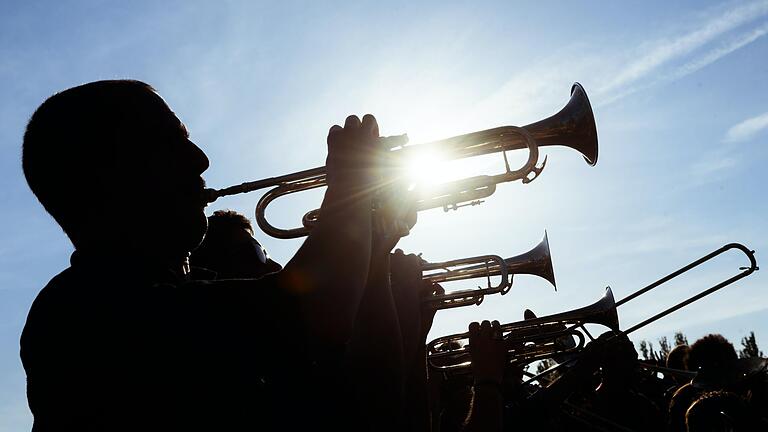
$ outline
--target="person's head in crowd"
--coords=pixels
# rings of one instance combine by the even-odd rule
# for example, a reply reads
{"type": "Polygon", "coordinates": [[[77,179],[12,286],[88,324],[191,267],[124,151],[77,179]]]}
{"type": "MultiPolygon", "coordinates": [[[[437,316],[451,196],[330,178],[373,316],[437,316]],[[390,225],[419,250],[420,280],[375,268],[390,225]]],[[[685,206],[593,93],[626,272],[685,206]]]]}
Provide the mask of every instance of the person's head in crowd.
{"type": "MultiPolygon", "coordinates": [[[[687,345],[678,345],[669,352],[666,361],[666,367],[673,369],[684,370],[688,370],[688,359],[690,351],[690,347],[687,345]]],[[[682,378],[676,375],[672,375],[672,379],[677,383],[680,384],[684,382],[690,381],[690,378],[682,378]]]]}
{"type": "Polygon", "coordinates": [[[205,155],[190,139],[185,127],[155,90],[143,82],[128,80],[113,80],[88,83],[53,95],[38,108],[29,121],[23,140],[22,162],[24,173],[31,190],[80,251],[98,251],[99,255],[121,253],[139,260],[174,262],[184,259],[202,240],[206,227],[203,196],[204,184],[201,175],[208,167],[209,161],[205,155]]]}
{"type": "MultiPolygon", "coordinates": [[[[764,422],[768,425],[768,369],[762,369],[758,371],[752,370],[747,372],[743,372],[746,379],[741,390],[743,395],[747,397],[750,403],[757,412],[761,413],[764,422]]],[[[752,358],[749,362],[756,362],[757,359],[752,358]]],[[[768,362],[766,359],[760,359],[764,362],[768,362]]]]}
{"type": "Polygon", "coordinates": [[[684,370],[688,370],[688,359],[690,351],[690,347],[687,345],[678,345],[670,351],[667,357],[666,362],[666,367],[675,369],[684,370]]]}
{"type": "Polygon", "coordinates": [[[524,320],[529,320],[537,318],[537,315],[530,309],[525,309],[523,314],[524,320]]]}
{"type": "Polygon", "coordinates": [[[719,334],[709,334],[699,339],[692,345],[689,352],[688,363],[689,370],[696,371],[703,368],[715,368],[722,367],[738,359],[738,357],[734,347],[726,338],[719,334]]]}
{"type": "Polygon", "coordinates": [[[723,391],[712,391],[704,394],[694,401],[687,410],[685,417],[686,432],[726,432],[755,431],[760,430],[756,416],[746,400],[737,394],[723,391]]]}
{"type": "Polygon", "coordinates": [[[601,367],[602,373],[602,381],[599,389],[620,390],[626,390],[632,385],[636,377],[636,372],[639,366],[637,360],[638,356],[633,344],[625,335],[609,331],[608,335],[613,337],[609,344],[605,345],[605,350],[602,357],[601,367]]]}
{"type": "Polygon", "coordinates": [[[202,243],[192,254],[190,258],[190,265],[215,271],[218,279],[239,278],[258,278],[267,274],[282,270],[282,266],[271,259],[259,242],[253,237],[254,233],[251,223],[245,216],[237,212],[229,210],[220,210],[215,212],[208,219],[208,230],[202,243]]]}
{"type": "Polygon", "coordinates": [[[686,432],[685,420],[686,413],[691,404],[700,396],[702,392],[689,383],[677,389],[672,397],[669,405],[667,418],[668,424],[668,431],[673,432],[686,432]]]}

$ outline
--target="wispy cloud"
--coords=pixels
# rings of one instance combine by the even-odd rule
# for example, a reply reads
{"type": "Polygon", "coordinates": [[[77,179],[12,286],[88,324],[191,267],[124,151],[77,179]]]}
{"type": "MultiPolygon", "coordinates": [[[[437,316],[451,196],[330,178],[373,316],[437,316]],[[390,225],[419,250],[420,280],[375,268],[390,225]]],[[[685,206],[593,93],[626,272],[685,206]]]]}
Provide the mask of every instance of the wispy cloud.
{"type": "Polygon", "coordinates": [[[710,50],[708,52],[676,69],[672,74],[668,75],[666,79],[676,79],[681,78],[702,68],[739,49],[755,41],[768,33],[768,22],[746,32],[720,46],[710,50]]]}
{"type": "Polygon", "coordinates": [[[689,30],[670,36],[651,34],[639,41],[635,47],[621,47],[621,52],[590,46],[568,46],[550,56],[542,58],[511,76],[508,80],[476,106],[473,112],[480,112],[485,120],[501,112],[507,117],[519,119],[535,119],[537,115],[547,114],[563,100],[563,88],[572,82],[573,77],[584,77],[593,106],[604,106],[651,87],[681,79],[768,35],[768,0],[761,0],[736,6],[724,11],[722,6],[698,16],[682,20],[675,27],[689,30]]]}
{"type": "Polygon", "coordinates": [[[732,237],[730,232],[711,232],[711,228],[706,223],[691,220],[682,213],[672,213],[662,216],[654,215],[631,222],[624,220],[618,220],[602,224],[599,234],[593,226],[592,232],[597,235],[602,235],[611,238],[611,242],[606,242],[604,246],[591,250],[579,258],[589,263],[602,262],[619,257],[631,260],[636,259],[640,256],[660,256],[675,253],[693,253],[710,248],[714,245],[722,245],[732,237]]]}
{"type": "Polygon", "coordinates": [[[615,250],[611,250],[609,253],[615,256],[636,256],[639,254],[651,254],[655,253],[697,251],[709,247],[714,244],[720,244],[727,241],[727,236],[723,234],[704,234],[697,236],[690,236],[678,235],[681,228],[679,221],[675,221],[667,226],[659,229],[642,237],[638,237],[633,240],[628,240],[620,245],[617,245],[615,250]],[[670,241],[671,238],[677,238],[675,242],[670,241]]]}
{"type": "Polygon", "coordinates": [[[659,41],[647,53],[628,65],[610,82],[605,86],[606,90],[623,86],[645,76],[666,63],[688,54],[724,34],[744,24],[768,13],[768,1],[762,1],[741,6],[711,18],[696,30],[670,40],[659,41]]]}
{"type": "Polygon", "coordinates": [[[726,56],[768,34],[768,22],[762,25],[741,34],[730,40],[724,42],[720,45],[705,52],[679,66],[672,66],[670,70],[663,70],[657,71],[653,79],[639,79],[647,77],[638,77],[637,81],[629,84],[622,88],[602,88],[597,91],[598,104],[606,105],[638,92],[659,84],[675,81],[683,78],[726,56]]]}
{"type": "Polygon", "coordinates": [[[693,189],[719,182],[725,178],[733,176],[737,172],[737,168],[744,160],[744,156],[734,151],[728,146],[721,146],[712,150],[706,151],[696,156],[688,165],[685,171],[685,175],[678,184],[679,190],[693,189]]]}
{"type": "Polygon", "coordinates": [[[747,119],[735,125],[728,130],[724,139],[727,142],[739,142],[748,140],[764,129],[768,128],[768,111],[759,115],[747,119]]]}
{"type": "Polygon", "coordinates": [[[712,63],[768,34],[768,23],[763,23],[728,39],[728,36],[740,27],[768,15],[768,0],[761,1],[739,6],[725,12],[714,13],[694,30],[670,39],[662,39],[650,44],[650,48],[645,48],[638,58],[619,70],[609,82],[595,92],[600,104],[608,104],[641,90],[663,82],[668,82],[680,79],[712,63]],[[698,52],[715,42],[720,44],[703,52],[698,52]],[[649,75],[654,78],[648,80],[649,75]]]}
{"type": "Polygon", "coordinates": [[[714,157],[709,157],[694,163],[691,167],[691,174],[700,177],[711,175],[734,168],[738,163],[737,159],[733,157],[727,157],[718,156],[714,157]]]}

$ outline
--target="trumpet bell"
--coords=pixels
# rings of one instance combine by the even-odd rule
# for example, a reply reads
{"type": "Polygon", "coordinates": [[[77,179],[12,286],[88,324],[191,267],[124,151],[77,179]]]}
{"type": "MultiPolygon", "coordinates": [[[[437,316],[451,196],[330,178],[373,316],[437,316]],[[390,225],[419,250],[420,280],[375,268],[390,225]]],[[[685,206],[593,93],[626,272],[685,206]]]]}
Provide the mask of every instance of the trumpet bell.
{"type": "Polygon", "coordinates": [[[598,159],[598,141],[596,125],[592,108],[584,88],[577,82],[572,85],[570,101],[557,113],[547,118],[522,127],[529,131],[539,146],[559,145],[568,147],[578,151],[582,154],[585,160],[590,166],[594,166],[598,159]]]}
{"type": "Polygon", "coordinates": [[[586,324],[598,324],[609,328],[615,331],[619,331],[619,321],[616,308],[616,303],[611,289],[606,287],[606,292],[602,298],[593,304],[573,310],[505,325],[514,335],[514,330],[535,328],[557,324],[572,325],[582,326],[586,324]]]}
{"type": "Polygon", "coordinates": [[[609,328],[614,331],[620,331],[620,327],[616,304],[614,296],[610,287],[607,287],[604,295],[601,299],[589,306],[573,311],[578,318],[582,323],[598,324],[609,328]]]}
{"type": "Polygon", "coordinates": [[[557,291],[556,281],[553,268],[547,233],[545,232],[543,239],[536,247],[525,253],[506,259],[506,261],[509,275],[518,274],[527,274],[540,277],[548,281],[557,291]]]}
{"type": "Polygon", "coordinates": [[[556,285],[547,234],[546,231],[544,237],[537,246],[525,253],[506,259],[493,255],[473,257],[443,262],[422,264],[422,279],[427,282],[435,284],[478,278],[484,278],[488,280],[488,286],[447,292],[441,295],[432,296],[424,300],[438,309],[444,309],[470,305],[477,305],[481,303],[485,295],[494,294],[505,294],[512,288],[514,274],[527,274],[540,277],[551,283],[556,289],[556,285]],[[501,277],[497,284],[491,285],[490,277],[501,277]]]}

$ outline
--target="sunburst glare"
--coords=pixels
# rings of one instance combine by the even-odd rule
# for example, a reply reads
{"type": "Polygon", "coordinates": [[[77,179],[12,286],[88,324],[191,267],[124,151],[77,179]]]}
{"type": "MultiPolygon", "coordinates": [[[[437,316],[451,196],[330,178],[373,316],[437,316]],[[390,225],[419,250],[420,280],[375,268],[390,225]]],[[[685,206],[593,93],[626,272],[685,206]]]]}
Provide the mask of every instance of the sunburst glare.
{"type": "Polygon", "coordinates": [[[417,151],[418,144],[413,146],[405,161],[405,177],[407,182],[412,185],[432,186],[473,176],[493,174],[503,170],[503,159],[498,154],[478,156],[468,158],[456,159],[449,158],[447,154],[432,146],[425,146],[424,151],[417,151]]]}

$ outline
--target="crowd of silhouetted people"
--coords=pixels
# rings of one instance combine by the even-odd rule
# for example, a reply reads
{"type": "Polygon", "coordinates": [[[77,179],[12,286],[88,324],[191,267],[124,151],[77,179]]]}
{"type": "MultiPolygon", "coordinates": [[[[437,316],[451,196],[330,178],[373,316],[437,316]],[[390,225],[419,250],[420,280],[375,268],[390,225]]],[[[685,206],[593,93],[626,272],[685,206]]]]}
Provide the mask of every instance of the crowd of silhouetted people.
{"type": "Polygon", "coordinates": [[[210,163],[176,115],[150,86],[139,81],[115,80],[90,83],[54,94],[39,107],[27,125],[23,146],[23,169],[30,188],[76,247],[69,267],[53,278],[33,303],[21,339],[21,357],[27,376],[27,396],[34,419],[33,431],[252,430],[508,431],[577,430],[620,431],[748,431],[768,429],[768,383],[764,358],[738,359],[732,344],[715,334],[672,350],[664,365],[639,361],[633,345],[621,332],[607,332],[583,348],[552,355],[550,371],[534,375],[524,360],[510,358],[510,352],[531,344],[523,334],[504,334],[497,322],[468,323],[469,345],[438,347],[461,350],[469,365],[458,371],[444,371],[428,360],[427,339],[436,310],[425,299],[443,293],[443,287],[423,281],[420,257],[393,249],[416,222],[415,207],[388,191],[387,152],[378,145],[378,124],[372,115],[347,117],[344,126],[333,126],[328,133],[327,190],[314,227],[294,256],[283,265],[274,261],[256,239],[249,219],[229,210],[204,215],[209,196],[201,176],[210,163]]]}
{"type": "Polygon", "coordinates": [[[438,400],[447,402],[440,411],[432,413],[439,430],[660,431],[740,431],[765,430],[768,426],[768,362],[761,357],[739,358],[732,344],[720,335],[710,334],[689,345],[679,345],[670,352],[665,363],[639,360],[633,345],[622,333],[611,332],[605,333],[579,353],[562,357],[539,376],[524,371],[522,365],[512,365],[499,349],[495,351],[486,349],[489,343],[508,347],[503,338],[492,337],[494,325],[485,322],[478,332],[471,334],[472,372],[471,376],[439,376],[442,395],[438,400]],[[475,350],[472,345],[482,338],[486,339],[475,350]]]}

